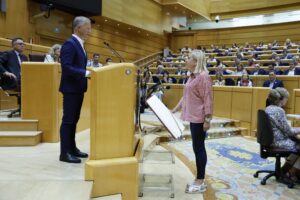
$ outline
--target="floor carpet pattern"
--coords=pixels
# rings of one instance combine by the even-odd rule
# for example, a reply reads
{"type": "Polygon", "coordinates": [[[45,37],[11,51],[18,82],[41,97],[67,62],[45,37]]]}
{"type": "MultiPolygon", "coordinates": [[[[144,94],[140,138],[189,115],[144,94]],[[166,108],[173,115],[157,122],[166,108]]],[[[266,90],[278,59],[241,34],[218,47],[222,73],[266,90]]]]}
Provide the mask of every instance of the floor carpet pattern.
{"type": "MultiPolygon", "coordinates": [[[[239,136],[238,137],[234,137],[206,140],[206,148],[208,156],[208,161],[206,169],[206,180],[213,192],[214,197],[206,198],[204,199],[236,200],[234,199],[243,200],[271,199],[274,200],[289,200],[300,199],[300,188],[298,184],[294,189],[288,189],[286,185],[276,182],[274,178],[269,179],[266,185],[262,186],[260,182],[265,174],[261,174],[259,178],[254,178],[253,175],[257,170],[265,169],[274,170],[274,159],[261,159],[259,153],[259,144],[254,140],[239,136]]],[[[167,143],[165,147],[173,150],[179,158],[183,158],[184,162],[189,165],[192,172],[195,172],[195,161],[194,154],[192,150],[192,142],[189,140],[167,143]]]]}

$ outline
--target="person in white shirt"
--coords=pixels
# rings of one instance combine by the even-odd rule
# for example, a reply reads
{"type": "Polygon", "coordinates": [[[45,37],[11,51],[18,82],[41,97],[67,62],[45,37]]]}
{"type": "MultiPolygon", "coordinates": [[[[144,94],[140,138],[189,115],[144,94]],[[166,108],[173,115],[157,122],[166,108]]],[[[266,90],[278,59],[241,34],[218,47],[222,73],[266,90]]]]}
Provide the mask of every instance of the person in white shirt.
{"type": "Polygon", "coordinates": [[[93,55],[93,59],[89,60],[87,64],[87,66],[91,67],[95,67],[95,68],[104,66],[99,62],[100,58],[100,55],[98,53],[94,53],[93,55]]]}
{"type": "Polygon", "coordinates": [[[53,45],[50,49],[48,53],[45,57],[44,62],[47,63],[57,62],[60,63],[60,56],[61,46],[60,44],[57,44],[53,45]]]}

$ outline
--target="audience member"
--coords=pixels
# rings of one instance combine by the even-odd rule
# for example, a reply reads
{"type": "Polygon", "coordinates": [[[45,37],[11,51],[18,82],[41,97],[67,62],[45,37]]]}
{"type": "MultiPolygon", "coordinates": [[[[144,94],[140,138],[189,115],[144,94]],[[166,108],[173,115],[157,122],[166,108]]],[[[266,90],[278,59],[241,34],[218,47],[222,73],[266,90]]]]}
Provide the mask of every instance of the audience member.
{"type": "Polygon", "coordinates": [[[216,73],[216,78],[217,79],[213,80],[213,85],[218,86],[225,86],[225,81],[222,73],[216,73]]]}
{"type": "Polygon", "coordinates": [[[87,64],[87,66],[98,68],[96,67],[102,67],[103,65],[99,62],[100,58],[100,54],[96,53],[93,54],[93,59],[89,60],[87,64]]]}
{"type": "Polygon", "coordinates": [[[25,44],[22,38],[13,38],[11,42],[13,50],[3,52],[0,56],[0,68],[1,82],[1,87],[6,90],[18,90],[20,89],[21,67],[21,62],[26,61],[29,59],[24,55],[23,54],[25,48],[25,44]]]}
{"type": "Polygon", "coordinates": [[[274,71],[273,72],[277,75],[282,75],[283,73],[280,69],[276,69],[275,64],[276,63],[270,63],[268,66],[268,72],[274,71]]]}
{"type": "Polygon", "coordinates": [[[107,58],[105,64],[102,66],[106,66],[112,64],[112,59],[111,58],[107,58]]]}
{"type": "Polygon", "coordinates": [[[283,82],[280,80],[276,79],[276,75],[274,71],[270,71],[272,72],[269,72],[269,80],[268,80],[263,83],[263,87],[269,87],[270,89],[274,89],[278,87],[284,87],[283,82]]]}
{"type": "Polygon", "coordinates": [[[248,74],[244,74],[241,76],[241,80],[237,82],[239,83],[236,85],[240,86],[247,87],[252,87],[253,85],[251,80],[250,79],[249,75],[248,74]]]}
{"type": "Polygon", "coordinates": [[[255,65],[255,60],[253,58],[249,58],[248,61],[248,67],[255,67],[256,63],[255,65]]]}
{"type": "Polygon", "coordinates": [[[260,64],[255,64],[255,70],[251,72],[253,73],[250,74],[255,75],[265,75],[268,73],[263,69],[261,69],[260,64]]]}
{"type": "Polygon", "coordinates": [[[291,62],[289,66],[290,66],[289,69],[285,70],[283,73],[283,75],[290,75],[288,76],[300,75],[300,68],[295,68],[295,64],[296,64],[295,62],[291,62]]]}
{"type": "Polygon", "coordinates": [[[188,79],[187,73],[185,72],[184,71],[181,75],[181,78],[180,78],[178,83],[181,84],[186,84],[186,83],[188,79]]]}
{"type": "Polygon", "coordinates": [[[60,44],[57,44],[53,45],[50,49],[48,53],[45,57],[44,62],[47,63],[56,62],[60,63],[60,56],[61,46],[60,44]]]}
{"type": "Polygon", "coordinates": [[[239,64],[236,70],[236,71],[233,72],[232,75],[236,75],[241,76],[244,74],[248,74],[249,73],[245,70],[247,69],[244,69],[244,65],[242,63],[240,64],[239,64]]]}

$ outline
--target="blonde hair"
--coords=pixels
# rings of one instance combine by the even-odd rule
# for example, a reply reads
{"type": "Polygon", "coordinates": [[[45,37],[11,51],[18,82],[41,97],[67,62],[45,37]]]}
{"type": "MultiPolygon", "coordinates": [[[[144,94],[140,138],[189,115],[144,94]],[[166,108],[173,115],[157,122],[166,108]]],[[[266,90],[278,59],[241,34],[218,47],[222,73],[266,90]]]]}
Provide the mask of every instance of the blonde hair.
{"type": "Polygon", "coordinates": [[[191,53],[190,57],[194,60],[197,60],[195,69],[193,73],[199,73],[204,72],[202,71],[208,72],[206,65],[206,60],[205,53],[203,51],[199,50],[193,50],[191,53]]]}

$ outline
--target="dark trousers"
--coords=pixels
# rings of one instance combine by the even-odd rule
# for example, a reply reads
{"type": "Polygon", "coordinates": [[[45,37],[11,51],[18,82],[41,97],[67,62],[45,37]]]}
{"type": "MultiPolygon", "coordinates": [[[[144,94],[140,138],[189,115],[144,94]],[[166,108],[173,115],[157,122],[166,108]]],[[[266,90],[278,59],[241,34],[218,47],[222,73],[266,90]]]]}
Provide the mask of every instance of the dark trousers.
{"type": "Polygon", "coordinates": [[[205,133],[203,130],[203,123],[190,123],[190,127],[191,133],[192,138],[193,150],[195,154],[197,171],[197,179],[204,179],[205,175],[205,171],[207,160],[207,156],[205,146],[205,142],[204,144],[205,138],[205,133]]]}
{"type": "Polygon", "coordinates": [[[63,114],[62,123],[60,128],[61,150],[61,154],[70,153],[74,152],[77,149],[75,139],[76,127],[77,123],[80,117],[80,113],[84,96],[84,94],[64,93],[63,94],[63,114]]]}

